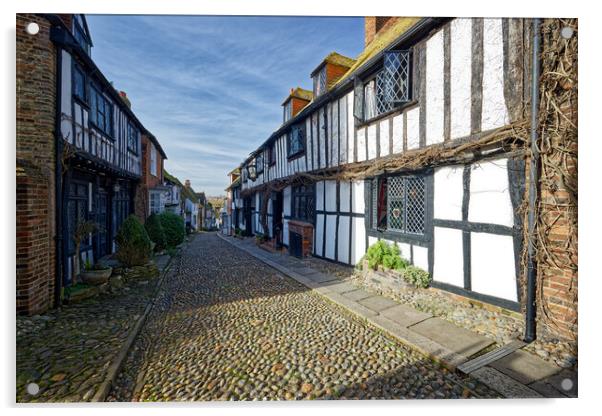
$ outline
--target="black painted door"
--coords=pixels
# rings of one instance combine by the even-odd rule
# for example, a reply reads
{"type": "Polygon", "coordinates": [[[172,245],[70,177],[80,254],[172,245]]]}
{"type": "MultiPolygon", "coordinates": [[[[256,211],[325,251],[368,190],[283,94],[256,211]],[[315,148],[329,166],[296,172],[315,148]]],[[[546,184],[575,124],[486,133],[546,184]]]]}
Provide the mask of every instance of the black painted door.
{"type": "Polygon", "coordinates": [[[96,258],[98,259],[108,254],[109,254],[108,239],[109,224],[108,209],[108,195],[106,191],[102,189],[99,189],[97,199],[96,221],[99,226],[99,230],[97,233],[97,243],[96,258]]]}

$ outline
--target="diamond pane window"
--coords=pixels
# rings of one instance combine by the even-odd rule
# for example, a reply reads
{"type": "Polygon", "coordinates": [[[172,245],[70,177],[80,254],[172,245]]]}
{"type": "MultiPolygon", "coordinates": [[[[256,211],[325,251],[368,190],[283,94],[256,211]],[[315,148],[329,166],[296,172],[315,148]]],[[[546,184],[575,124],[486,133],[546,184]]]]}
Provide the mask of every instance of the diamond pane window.
{"type": "Polygon", "coordinates": [[[389,218],[388,226],[390,230],[403,232],[404,230],[404,199],[405,194],[404,189],[404,183],[405,181],[403,177],[393,177],[389,179],[389,185],[387,213],[389,218]]]}
{"type": "Polygon", "coordinates": [[[324,66],[321,70],[316,73],[313,77],[314,96],[316,97],[326,92],[326,66],[324,66]]]}
{"type": "Polygon", "coordinates": [[[305,123],[302,123],[292,126],[290,133],[288,135],[288,157],[294,156],[301,153],[305,150],[305,123]]]}
{"type": "Polygon", "coordinates": [[[424,178],[418,177],[409,177],[406,181],[406,199],[407,203],[406,216],[406,232],[413,234],[424,234],[425,228],[425,209],[426,195],[424,178]]]}

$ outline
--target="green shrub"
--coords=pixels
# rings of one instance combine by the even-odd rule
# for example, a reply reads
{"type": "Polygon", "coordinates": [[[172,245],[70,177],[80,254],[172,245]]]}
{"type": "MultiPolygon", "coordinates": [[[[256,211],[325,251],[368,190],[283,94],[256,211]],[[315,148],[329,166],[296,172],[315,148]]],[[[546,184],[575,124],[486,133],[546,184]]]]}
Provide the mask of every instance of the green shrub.
{"type": "Polygon", "coordinates": [[[366,254],[366,257],[368,261],[368,266],[373,269],[377,269],[378,265],[382,265],[383,261],[383,257],[387,254],[388,250],[387,244],[384,241],[380,240],[369,247],[366,254]]]}
{"type": "Polygon", "coordinates": [[[408,266],[409,262],[401,257],[401,252],[397,244],[389,245],[382,240],[380,240],[368,248],[365,258],[368,260],[368,266],[373,269],[377,269],[380,264],[385,268],[397,270],[401,270],[408,266]]]}
{"type": "Polygon", "coordinates": [[[115,239],[117,246],[116,258],[126,267],[130,267],[147,263],[151,254],[151,241],[146,230],[135,215],[130,215],[122,224],[115,239]]]}
{"type": "Polygon", "coordinates": [[[164,212],[159,215],[160,221],[164,231],[166,244],[166,247],[175,247],[183,242],[186,234],[185,224],[183,218],[173,213],[169,212],[164,212]]]}
{"type": "Polygon", "coordinates": [[[155,251],[162,251],[166,246],[166,238],[164,230],[158,215],[152,213],[147,219],[144,225],[150,239],[156,244],[155,251]]]}
{"type": "Polygon", "coordinates": [[[424,270],[413,265],[409,265],[403,272],[403,277],[405,281],[417,287],[423,288],[427,288],[429,286],[431,279],[430,274],[424,270]]]}

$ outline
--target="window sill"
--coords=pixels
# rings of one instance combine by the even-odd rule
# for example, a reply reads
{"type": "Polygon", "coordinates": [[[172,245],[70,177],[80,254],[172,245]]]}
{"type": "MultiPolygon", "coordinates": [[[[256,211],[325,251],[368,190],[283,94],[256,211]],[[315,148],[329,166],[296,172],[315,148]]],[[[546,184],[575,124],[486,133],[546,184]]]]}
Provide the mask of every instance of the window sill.
{"type": "Polygon", "coordinates": [[[378,115],[368,120],[357,123],[355,127],[358,128],[362,128],[367,126],[377,121],[379,121],[385,118],[395,114],[400,113],[418,104],[418,100],[414,100],[403,104],[389,111],[378,115]]]}
{"type": "Polygon", "coordinates": [[[90,125],[93,129],[104,137],[113,142],[115,142],[116,139],[107,133],[97,126],[92,122],[89,122],[90,125]]]}
{"type": "Polygon", "coordinates": [[[287,160],[290,161],[292,161],[301,157],[305,155],[305,150],[298,152],[294,154],[287,156],[287,160]]]}
{"type": "Polygon", "coordinates": [[[88,110],[90,109],[89,104],[84,100],[78,96],[74,94],[73,93],[73,98],[75,102],[76,102],[81,106],[88,110]]]}
{"type": "Polygon", "coordinates": [[[369,227],[366,231],[369,236],[382,238],[398,242],[422,243],[425,244],[430,242],[430,237],[426,234],[421,235],[415,234],[408,234],[386,230],[376,230],[369,227]]]}

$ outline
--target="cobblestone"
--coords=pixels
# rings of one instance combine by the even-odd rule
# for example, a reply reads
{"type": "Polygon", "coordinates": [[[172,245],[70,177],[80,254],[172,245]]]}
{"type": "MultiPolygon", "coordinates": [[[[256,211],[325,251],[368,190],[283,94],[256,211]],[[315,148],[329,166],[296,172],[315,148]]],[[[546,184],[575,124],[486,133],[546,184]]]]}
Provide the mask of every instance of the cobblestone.
{"type": "Polygon", "coordinates": [[[464,379],[446,370],[316,294],[211,234],[200,234],[175,261],[144,327],[129,354],[109,398],[113,401],[267,400],[330,399],[365,399],[499,397],[496,393],[473,379],[464,379]]]}
{"type": "Polygon", "coordinates": [[[94,298],[53,310],[44,315],[31,317],[17,317],[16,358],[16,402],[70,402],[89,401],[94,395],[105,377],[107,369],[127,338],[131,329],[153,295],[155,287],[154,279],[149,279],[133,279],[125,283],[124,288],[114,288],[111,293],[102,294],[94,298]],[[29,383],[36,383],[40,389],[37,394],[31,395],[26,391],[29,383]]]}

